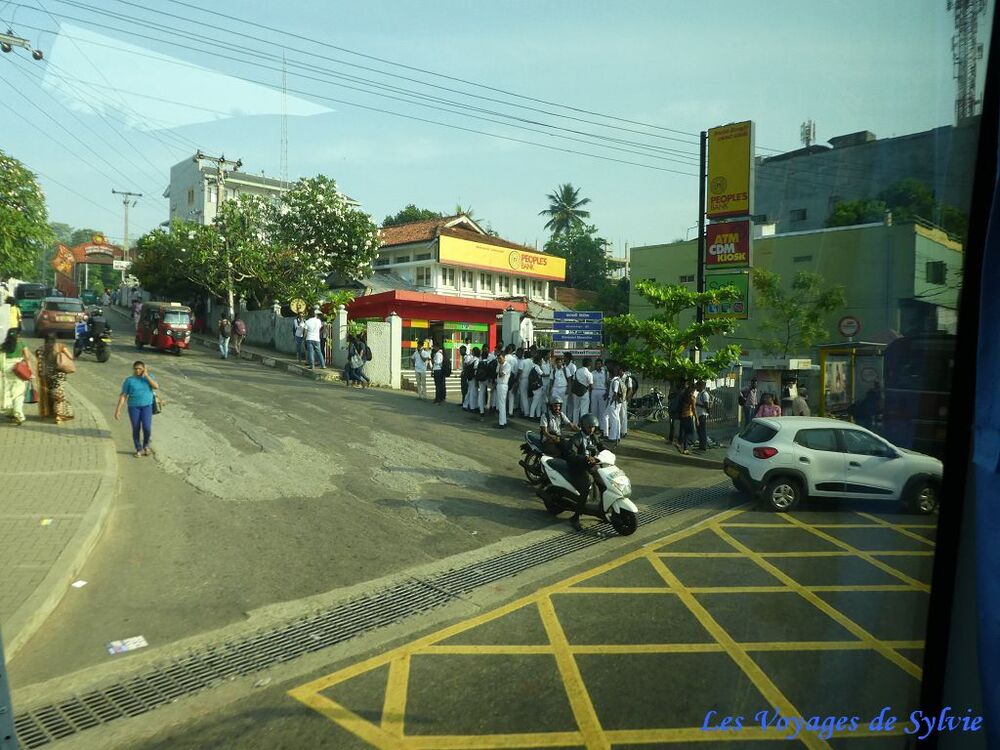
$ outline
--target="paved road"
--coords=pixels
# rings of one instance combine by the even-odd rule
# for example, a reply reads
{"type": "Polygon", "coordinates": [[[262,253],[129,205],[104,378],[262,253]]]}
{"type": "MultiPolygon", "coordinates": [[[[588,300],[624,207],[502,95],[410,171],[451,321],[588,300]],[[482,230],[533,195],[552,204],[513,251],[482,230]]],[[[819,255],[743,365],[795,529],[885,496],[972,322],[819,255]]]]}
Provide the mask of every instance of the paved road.
{"type": "MultiPolygon", "coordinates": [[[[466,417],[456,406],[434,407],[407,394],[318,383],[243,361],[222,361],[201,347],[179,357],[147,350],[139,354],[119,335],[110,361],[102,365],[86,355],[71,382],[110,416],[122,381],[139,355],[159,382],[168,406],[154,425],[155,458],[133,458],[127,422],[112,423],[121,479],[109,530],[79,577],[88,585],[72,591],[10,666],[15,691],[77,670],[118,665],[134,656],[108,656],[108,642],[142,634],[153,649],[246,621],[262,607],[295,609],[304,599],[565,524],[546,515],[524,482],[518,462],[519,430],[497,431],[466,417]]],[[[639,504],[670,489],[718,476],[704,470],[624,458],[639,504]]]]}

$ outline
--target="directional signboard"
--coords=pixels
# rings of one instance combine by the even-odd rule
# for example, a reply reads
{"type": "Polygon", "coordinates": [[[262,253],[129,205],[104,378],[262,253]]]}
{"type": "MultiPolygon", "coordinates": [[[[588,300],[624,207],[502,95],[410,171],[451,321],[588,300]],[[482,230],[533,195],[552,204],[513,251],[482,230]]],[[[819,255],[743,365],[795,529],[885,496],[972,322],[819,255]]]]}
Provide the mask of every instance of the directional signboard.
{"type": "Polygon", "coordinates": [[[573,343],[591,345],[600,345],[603,339],[603,313],[599,311],[556,311],[553,313],[554,319],[554,329],[552,338],[554,343],[573,343]]]}
{"type": "Polygon", "coordinates": [[[557,330],[553,332],[552,337],[554,342],[588,342],[599,343],[601,339],[600,333],[584,332],[562,332],[557,330]]]}

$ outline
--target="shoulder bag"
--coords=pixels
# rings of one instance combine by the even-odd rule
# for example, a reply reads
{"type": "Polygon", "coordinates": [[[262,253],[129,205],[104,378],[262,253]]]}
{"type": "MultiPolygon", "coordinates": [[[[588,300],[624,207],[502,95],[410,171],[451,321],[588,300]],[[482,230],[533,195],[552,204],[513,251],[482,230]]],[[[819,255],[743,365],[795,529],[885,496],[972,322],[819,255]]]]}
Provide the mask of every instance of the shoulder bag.
{"type": "Polygon", "coordinates": [[[12,371],[18,378],[24,381],[30,381],[33,376],[31,368],[27,361],[20,359],[14,366],[12,371]]]}
{"type": "Polygon", "coordinates": [[[55,358],[56,366],[56,370],[61,373],[68,374],[75,373],[76,369],[74,360],[72,354],[64,348],[58,351],[55,358]]]}
{"type": "Polygon", "coordinates": [[[164,403],[158,394],[154,393],[154,400],[152,406],[152,414],[159,414],[162,412],[164,403]]]}

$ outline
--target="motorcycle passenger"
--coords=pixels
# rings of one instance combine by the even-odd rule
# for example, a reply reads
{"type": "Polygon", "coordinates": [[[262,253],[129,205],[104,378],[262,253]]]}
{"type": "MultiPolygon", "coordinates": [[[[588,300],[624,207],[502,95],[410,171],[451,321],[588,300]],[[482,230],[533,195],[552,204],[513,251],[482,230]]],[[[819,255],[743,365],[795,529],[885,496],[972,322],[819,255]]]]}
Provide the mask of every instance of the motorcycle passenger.
{"type": "Polygon", "coordinates": [[[95,345],[99,342],[101,338],[108,326],[102,308],[95,308],[92,311],[87,324],[88,326],[87,335],[91,337],[95,345]]]}
{"type": "Polygon", "coordinates": [[[599,422],[597,417],[592,414],[582,416],[580,429],[569,442],[566,459],[571,471],[571,481],[579,494],[574,515],[570,522],[576,530],[581,530],[580,517],[584,511],[591,491],[593,480],[590,469],[598,463],[597,456],[601,449],[597,432],[599,422]]]}
{"type": "Polygon", "coordinates": [[[563,401],[561,397],[554,397],[549,401],[548,410],[542,414],[540,421],[540,431],[542,436],[544,449],[547,454],[559,458],[562,454],[562,434],[564,425],[575,431],[579,429],[562,411],[563,401]]]}

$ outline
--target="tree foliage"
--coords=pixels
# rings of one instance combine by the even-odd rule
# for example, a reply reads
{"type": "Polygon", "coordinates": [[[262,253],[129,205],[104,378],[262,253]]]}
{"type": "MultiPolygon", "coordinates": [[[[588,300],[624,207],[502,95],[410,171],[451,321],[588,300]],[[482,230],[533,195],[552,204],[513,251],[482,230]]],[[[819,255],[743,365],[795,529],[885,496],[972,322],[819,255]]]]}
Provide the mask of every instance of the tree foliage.
{"type": "Polygon", "coordinates": [[[605,319],[604,327],[615,339],[609,347],[612,357],[649,378],[668,381],[716,378],[739,360],[741,348],[735,344],[725,346],[696,364],[689,356],[692,348],[705,352],[710,337],[730,334],[736,329],[736,318],[724,316],[680,328],[679,319],[681,312],[702,306],[715,305],[740,299],[740,291],[730,286],[700,293],[691,291],[683,286],[658,283],[650,280],[642,280],[635,283],[636,290],[658,310],[646,320],[639,320],[630,314],[605,319]]]}
{"type": "Polygon", "coordinates": [[[833,208],[826,222],[827,227],[848,226],[883,221],[887,212],[891,213],[894,222],[924,221],[936,224],[964,242],[968,220],[967,215],[958,209],[941,203],[936,200],[930,187],[916,179],[908,178],[893,183],[878,194],[877,198],[869,198],[847,201],[839,201],[833,208]]]}
{"type": "Polygon", "coordinates": [[[574,188],[569,182],[557,186],[554,192],[548,195],[549,207],[539,212],[539,216],[547,216],[548,220],[544,227],[557,235],[573,228],[580,228],[584,226],[584,219],[590,218],[590,212],[581,208],[590,203],[590,198],[579,198],[580,188],[574,188]]]}
{"type": "Polygon", "coordinates": [[[48,224],[44,195],[33,174],[19,161],[0,150],[0,278],[8,276],[26,277],[36,271],[38,257],[44,253],[52,238],[52,231],[48,224]]]}
{"type": "Polygon", "coordinates": [[[597,227],[590,225],[582,225],[551,236],[545,246],[545,252],[566,259],[566,285],[570,287],[598,291],[606,284],[610,266],[605,251],[606,241],[597,235],[597,227]]]}
{"type": "Polygon", "coordinates": [[[823,322],[829,314],[844,307],[847,301],[844,288],[839,285],[825,287],[823,278],[818,273],[800,272],[795,275],[789,291],[782,287],[780,275],[757,267],[752,272],[752,281],[755,292],[756,308],[763,316],[758,329],[767,335],[759,342],[766,353],[786,358],[803,350],[811,348],[813,344],[827,335],[823,322]]]}
{"type": "Polygon", "coordinates": [[[381,227],[385,228],[415,222],[427,220],[443,218],[443,214],[429,209],[419,208],[413,204],[409,204],[394,215],[389,215],[384,218],[381,227]]]}

